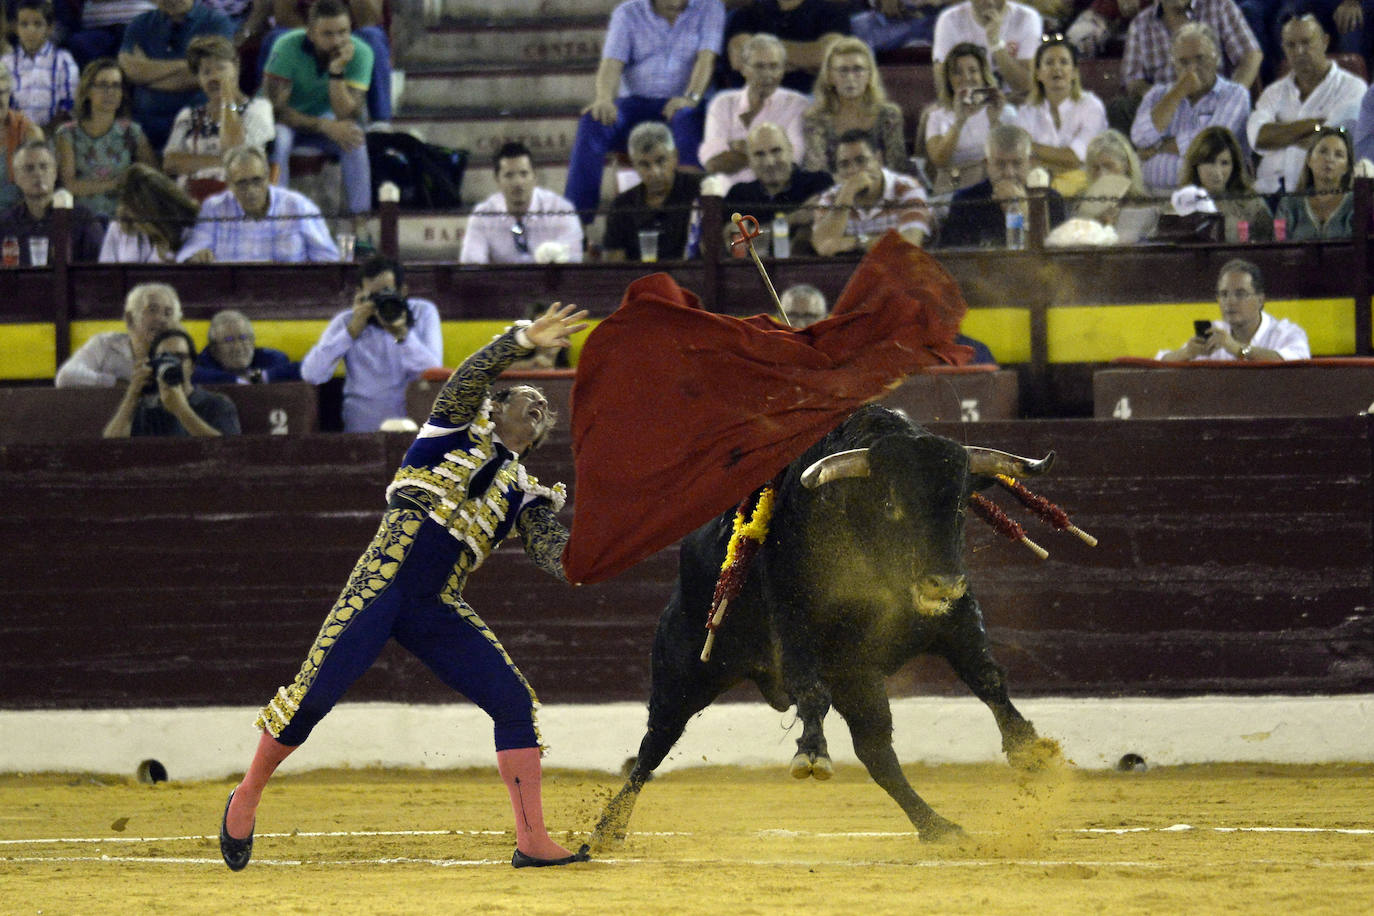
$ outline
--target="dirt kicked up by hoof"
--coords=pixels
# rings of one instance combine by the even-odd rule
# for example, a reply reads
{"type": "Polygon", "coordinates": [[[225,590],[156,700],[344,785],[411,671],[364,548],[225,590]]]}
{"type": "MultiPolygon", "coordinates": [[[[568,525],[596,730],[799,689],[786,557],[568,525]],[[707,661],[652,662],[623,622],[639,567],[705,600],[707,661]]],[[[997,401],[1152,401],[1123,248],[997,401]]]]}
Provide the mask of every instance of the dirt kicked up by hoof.
{"type": "Polygon", "coordinates": [[[1071,765],[1071,761],[1065,759],[1058,741],[1043,737],[1038,737],[1019,746],[1008,754],[1009,763],[1015,768],[1030,773],[1058,769],[1071,765]]]}

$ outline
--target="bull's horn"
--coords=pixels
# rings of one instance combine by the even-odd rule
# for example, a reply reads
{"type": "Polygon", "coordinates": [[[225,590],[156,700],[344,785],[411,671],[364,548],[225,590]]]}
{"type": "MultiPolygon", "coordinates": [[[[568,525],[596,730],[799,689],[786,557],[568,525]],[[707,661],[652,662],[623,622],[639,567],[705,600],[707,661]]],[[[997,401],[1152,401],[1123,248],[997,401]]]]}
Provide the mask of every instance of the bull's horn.
{"type": "Polygon", "coordinates": [[[801,476],[801,484],[810,490],[837,479],[869,476],[869,464],[868,449],[862,448],[835,453],[821,458],[806,469],[801,476]]]}
{"type": "Polygon", "coordinates": [[[1055,454],[1052,450],[1040,459],[1031,459],[992,449],[965,445],[969,458],[970,472],[975,474],[990,475],[1001,474],[1013,477],[1023,477],[1036,476],[1047,472],[1054,462],[1055,454]]]}

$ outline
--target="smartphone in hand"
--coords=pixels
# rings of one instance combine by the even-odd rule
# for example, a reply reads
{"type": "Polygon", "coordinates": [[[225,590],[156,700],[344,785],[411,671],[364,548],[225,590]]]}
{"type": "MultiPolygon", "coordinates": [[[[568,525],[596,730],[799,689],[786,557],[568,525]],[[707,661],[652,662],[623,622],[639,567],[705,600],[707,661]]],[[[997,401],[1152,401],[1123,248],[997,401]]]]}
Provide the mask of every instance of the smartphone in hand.
{"type": "Polygon", "coordinates": [[[1213,329],[1213,323],[1209,320],[1194,320],[1194,324],[1195,336],[1206,339],[1213,329]]]}

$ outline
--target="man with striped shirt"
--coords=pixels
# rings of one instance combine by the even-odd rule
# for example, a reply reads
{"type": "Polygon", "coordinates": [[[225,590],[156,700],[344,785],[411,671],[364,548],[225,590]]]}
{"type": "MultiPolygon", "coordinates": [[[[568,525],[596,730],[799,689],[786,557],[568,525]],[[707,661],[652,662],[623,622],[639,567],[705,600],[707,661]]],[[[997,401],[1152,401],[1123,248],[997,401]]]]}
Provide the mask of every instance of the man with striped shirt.
{"type": "Polygon", "coordinates": [[[839,182],[819,197],[811,239],[817,253],[826,256],[849,252],[864,253],[887,229],[896,229],[911,243],[920,246],[931,234],[933,220],[924,189],[917,179],[883,168],[868,131],[857,129],[841,134],[837,144],[833,171],[839,182]]]}

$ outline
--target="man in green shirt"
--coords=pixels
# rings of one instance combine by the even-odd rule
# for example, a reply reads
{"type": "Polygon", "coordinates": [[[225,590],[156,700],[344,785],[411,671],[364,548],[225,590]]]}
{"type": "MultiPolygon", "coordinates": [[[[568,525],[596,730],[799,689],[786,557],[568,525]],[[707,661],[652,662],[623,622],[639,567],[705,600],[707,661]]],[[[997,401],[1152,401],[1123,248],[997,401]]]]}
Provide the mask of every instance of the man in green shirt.
{"type": "Polygon", "coordinates": [[[289,180],[289,164],[292,147],[299,141],[339,156],[348,211],[356,215],[368,212],[371,202],[371,180],[365,135],[360,122],[366,111],[365,95],[372,78],[373,53],[366,43],[352,35],[350,10],[342,0],[317,0],[310,9],[306,27],[288,32],[275,42],[265,68],[267,93],[275,109],[276,133],[273,160],[279,169],[279,185],[286,186],[289,180]]]}

